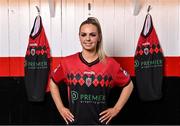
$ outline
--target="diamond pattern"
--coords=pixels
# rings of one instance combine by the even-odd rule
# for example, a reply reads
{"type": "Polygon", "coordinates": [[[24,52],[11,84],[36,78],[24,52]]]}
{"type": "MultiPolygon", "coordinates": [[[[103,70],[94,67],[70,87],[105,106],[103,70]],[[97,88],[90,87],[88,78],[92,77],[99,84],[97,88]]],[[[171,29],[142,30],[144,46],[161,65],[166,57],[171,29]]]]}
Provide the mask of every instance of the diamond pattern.
{"type": "Polygon", "coordinates": [[[97,78],[99,82],[102,80],[102,76],[100,75],[99,74],[97,78]]]}
{"type": "Polygon", "coordinates": [[[43,55],[48,53],[50,51],[48,50],[47,50],[45,46],[41,46],[37,48],[35,47],[28,47],[27,52],[26,50],[26,55],[28,55],[28,57],[31,53],[31,51],[29,50],[34,49],[35,49],[35,54],[38,55],[43,55]]]}
{"type": "Polygon", "coordinates": [[[154,51],[151,47],[149,52],[150,52],[152,55],[154,51]]]}
{"type": "Polygon", "coordinates": [[[139,51],[140,56],[141,55],[143,55],[143,53],[144,53],[142,49],[139,51]]]}
{"type": "Polygon", "coordinates": [[[105,84],[103,79],[102,81],[101,79],[100,83],[101,87],[104,87],[105,84]]]}
{"type": "Polygon", "coordinates": [[[73,84],[76,85],[78,81],[77,80],[75,77],[73,80],[73,84]]]}
{"type": "Polygon", "coordinates": [[[143,52],[144,48],[148,48],[150,53],[151,54],[156,53],[156,54],[160,52],[162,52],[162,50],[159,44],[155,45],[157,44],[154,44],[150,46],[141,46],[143,47],[139,46],[138,46],[135,54],[138,55],[144,55],[144,50],[143,52]]]}
{"type": "Polygon", "coordinates": [[[96,78],[93,82],[94,86],[97,87],[98,83],[99,83],[97,79],[96,78]]]}
{"type": "Polygon", "coordinates": [[[112,77],[109,75],[107,75],[103,76],[102,74],[98,74],[96,77],[94,74],[90,75],[78,73],[74,74],[75,73],[68,73],[67,76],[68,82],[67,80],[68,84],[72,85],[71,84],[75,85],[78,84],[81,86],[83,86],[85,83],[87,86],[86,82],[88,82],[90,82],[86,80],[89,79],[92,81],[91,84],[88,83],[88,85],[95,85],[93,86],[97,87],[99,85],[102,87],[106,86],[110,86],[109,85],[112,80],[112,77]]]}
{"type": "Polygon", "coordinates": [[[41,53],[43,55],[45,53],[43,49],[42,48],[41,53]]]}
{"type": "Polygon", "coordinates": [[[80,80],[78,82],[81,86],[85,84],[85,82],[83,78],[80,78],[80,80]]]}
{"type": "Polygon", "coordinates": [[[28,55],[30,55],[30,50],[27,50],[26,55],[30,56],[28,55]]]}
{"type": "Polygon", "coordinates": [[[155,52],[158,53],[159,51],[159,50],[156,46],[155,52]]]}
{"type": "Polygon", "coordinates": [[[39,55],[40,53],[39,49],[38,51],[37,49],[36,54],[39,55]]]}
{"type": "Polygon", "coordinates": [[[80,80],[81,77],[79,73],[75,75],[75,78],[78,80],[80,80]]]}

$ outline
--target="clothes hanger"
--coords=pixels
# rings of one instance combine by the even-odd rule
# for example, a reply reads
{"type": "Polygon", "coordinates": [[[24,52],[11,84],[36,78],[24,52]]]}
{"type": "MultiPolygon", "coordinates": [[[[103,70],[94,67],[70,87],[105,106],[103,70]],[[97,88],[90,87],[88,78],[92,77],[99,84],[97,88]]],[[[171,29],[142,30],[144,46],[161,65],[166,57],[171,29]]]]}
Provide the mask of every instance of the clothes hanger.
{"type": "Polygon", "coordinates": [[[35,8],[36,7],[38,14],[39,17],[40,15],[40,9],[36,4],[35,8]]]}
{"type": "Polygon", "coordinates": [[[147,13],[148,15],[151,9],[152,9],[151,5],[148,5],[147,13]]]}
{"type": "Polygon", "coordinates": [[[91,3],[88,3],[88,11],[89,11],[88,15],[91,16],[91,3]]]}

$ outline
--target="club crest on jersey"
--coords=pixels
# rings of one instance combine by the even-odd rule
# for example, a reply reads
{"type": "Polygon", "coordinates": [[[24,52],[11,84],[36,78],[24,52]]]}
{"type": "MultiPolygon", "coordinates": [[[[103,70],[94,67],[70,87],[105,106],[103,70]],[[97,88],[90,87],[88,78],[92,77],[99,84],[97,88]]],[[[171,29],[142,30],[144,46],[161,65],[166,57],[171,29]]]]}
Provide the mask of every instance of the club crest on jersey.
{"type": "Polygon", "coordinates": [[[92,83],[92,78],[88,77],[87,79],[86,77],[86,85],[89,87],[92,83]]]}
{"type": "Polygon", "coordinates": [[[148,48],[144,48],[144,54],[147,55],[149,54],[149,49],[148,48]]]}
{"type": "Polygon", "coordinates": [[[88,87],[92,84],[92,80],[91,75],[94,75],[96,73],[93,71],[85,71],[84,74],[88,76],[87,77],[85,81],[85,82],[88,87]]]}
{"type": "Polygon", "coordinates": [[[36,51],[34,50],[36,49],[31,49],[31,55],[34,56],[36,51]]]}

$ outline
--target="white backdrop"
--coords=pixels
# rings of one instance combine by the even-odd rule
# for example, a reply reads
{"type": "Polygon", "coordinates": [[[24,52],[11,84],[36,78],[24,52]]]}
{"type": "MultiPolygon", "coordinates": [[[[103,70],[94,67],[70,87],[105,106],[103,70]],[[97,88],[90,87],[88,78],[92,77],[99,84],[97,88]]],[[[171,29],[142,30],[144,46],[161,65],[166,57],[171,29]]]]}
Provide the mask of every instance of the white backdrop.
{"type": "Polygon", "coordinates": [[[180,56],[180,0],[146,0],[146,1],[138,16],[133,16],[133,8],[131,0],[55,0],[55,17],[51,18],[49,10],[48,0],[0,0],[0,57],[24,57],[28,41],[28,37],[30,33],[34,20],[37,15],[36,5],[40,7],[42,19],[48,40],[51,47],[53,57],[65,56],[76,52],[81,50],[78,37],[78,31],[80,23],[88,17],[88,3],[92,4],[91,16],[94,16],[98,18],[102,26],[104,41],[104,47],[107,54],[111,56],[124,57],[133,57],[141,29],[142,29],[147,10],[148,5],[152,5],[152,9],[150,12],[153,18],[154,25],[164,52],[165,56],[180,56]]]}

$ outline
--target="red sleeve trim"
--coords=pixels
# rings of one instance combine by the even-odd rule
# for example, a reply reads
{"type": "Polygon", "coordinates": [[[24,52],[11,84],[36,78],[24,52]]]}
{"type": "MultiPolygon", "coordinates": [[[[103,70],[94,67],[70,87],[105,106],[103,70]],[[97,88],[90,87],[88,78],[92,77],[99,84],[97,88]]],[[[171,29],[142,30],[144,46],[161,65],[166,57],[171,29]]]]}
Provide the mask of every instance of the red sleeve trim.
{"type": "Polygon", "coordinates": [[[131,77],[129,77],[129,81],[128,79],[127,83],[125,83],[125,84],[121,86],[123,88],[129,85],[131,81],[131,77]]]}
{"type": "Polygon", "coordinates": [[[60,83],[56,81],[55,80],[55,79],[51,76],[52,81],[57,85],[60,83]]]}

